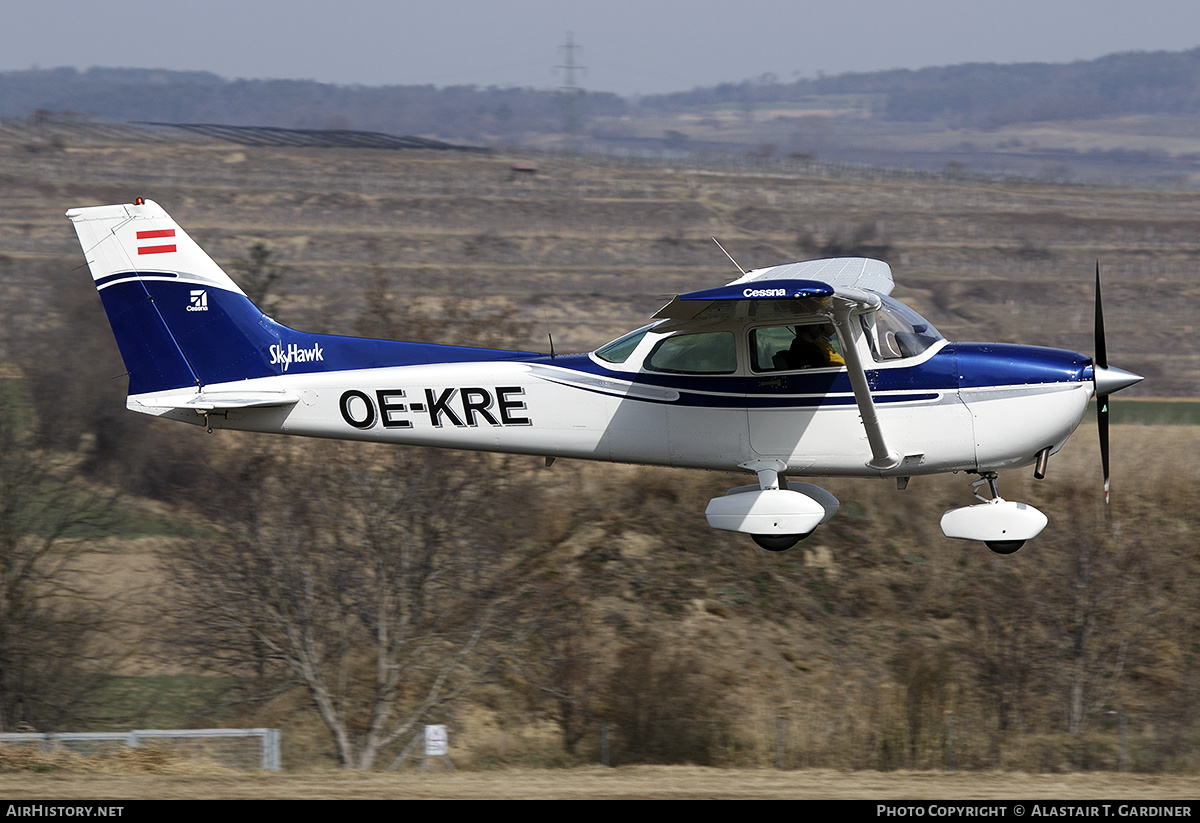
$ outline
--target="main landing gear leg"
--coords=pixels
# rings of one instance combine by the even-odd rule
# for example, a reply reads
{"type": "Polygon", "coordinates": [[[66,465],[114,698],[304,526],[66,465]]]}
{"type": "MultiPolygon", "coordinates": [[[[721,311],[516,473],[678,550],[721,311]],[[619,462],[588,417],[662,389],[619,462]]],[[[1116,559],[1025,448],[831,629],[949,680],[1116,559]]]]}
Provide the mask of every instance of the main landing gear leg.
{"type": "Polygon", "coordinates": [[[1002,500],[999,494],[997,482],[998,478],[997,472],[981,472],[981,479],[971,483],[974,496],[985,503],[989,503],[996,500],[1002,500]],[[982,497],[976,489],[987,482],[991,495],[991,499],[982,497]]]}

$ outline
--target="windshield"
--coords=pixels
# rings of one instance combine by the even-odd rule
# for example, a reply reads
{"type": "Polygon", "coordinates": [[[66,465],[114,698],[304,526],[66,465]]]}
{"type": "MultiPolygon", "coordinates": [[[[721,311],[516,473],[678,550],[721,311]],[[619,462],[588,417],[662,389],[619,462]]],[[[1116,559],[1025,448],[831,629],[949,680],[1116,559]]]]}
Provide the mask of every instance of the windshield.
{"type": "Polygon", "coordinates": [[[607,362],[617,364],[624,363],[637,347],[651,327],[649,325],[631,332],[603,346],[595,352],[596,356],[607,362]]]}
{"type": "Polygon", "coordinates": [[[912,357],[918,355],[943,338],[935,328],[915,311],[889,297],[882,297],[882,307],[874,313],[861,316],[861,322],[875,361],[884,361],[912,357]]]}

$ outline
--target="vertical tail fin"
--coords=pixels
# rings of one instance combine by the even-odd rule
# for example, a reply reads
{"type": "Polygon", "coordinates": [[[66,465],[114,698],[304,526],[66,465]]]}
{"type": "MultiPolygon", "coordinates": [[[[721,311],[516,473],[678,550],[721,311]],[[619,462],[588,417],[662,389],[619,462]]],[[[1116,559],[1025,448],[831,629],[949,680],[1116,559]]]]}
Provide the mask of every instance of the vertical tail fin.
{"type": "Polygon", "coordinates": [[[293,330],[264,315],[229,277],[155,202],[139,200],[133,204],[80,208],[66,212],[76,230],[127,369],[130,395],[173,392],[216,384],[290,374],[435,363],[536,358],[535,353],[313,334],[293,330]]]}
{"type": "Polygon", "coordinates": [[[74,209],[66,213],[74,225],[130,377],[129,394],[134,395],[274,374],[265,355],[272,343],[279,343],[279,327],[263,315],[232,280],[155,202],[139,200],[133,204],[74,209]]]}

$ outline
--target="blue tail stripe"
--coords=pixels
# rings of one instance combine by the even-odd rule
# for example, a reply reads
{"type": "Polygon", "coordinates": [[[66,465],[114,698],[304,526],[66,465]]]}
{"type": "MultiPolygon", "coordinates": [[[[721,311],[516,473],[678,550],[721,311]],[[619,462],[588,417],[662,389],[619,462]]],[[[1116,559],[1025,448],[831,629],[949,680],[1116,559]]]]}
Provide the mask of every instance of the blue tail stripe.
{"type": "Polygon", "coordinates": [[[196,386],[197,379],[150,296],[138,281],[130,281],[121,287],[102,290],[100,295],[129,375],[129,394],[136,394],[164,389],[196,386]]]}
{"type": "MultiPolygon", "coordinates": [[[[97,289],[102,288],[112,282],[121,279],[131,278],[137,276],[131,272],[122,273],[114,274],[99,278],[95,280],[95,285],[97,289]]],[[[172,278],[180,276],[174,273],[156,273],[154,277],[161,277],[172,278]]]]}
{"type": "Polygon", "coordinates": [[[202,283],[152,278],[129,280],[132,273],[119,275],[99,290],[130,377],[129,394],[138,394],[280,375],[421,364],[493,360],[525,360],[541,356],[535,353],[313,334],[293,330],[268,318],[243,295],[202,283]]]}

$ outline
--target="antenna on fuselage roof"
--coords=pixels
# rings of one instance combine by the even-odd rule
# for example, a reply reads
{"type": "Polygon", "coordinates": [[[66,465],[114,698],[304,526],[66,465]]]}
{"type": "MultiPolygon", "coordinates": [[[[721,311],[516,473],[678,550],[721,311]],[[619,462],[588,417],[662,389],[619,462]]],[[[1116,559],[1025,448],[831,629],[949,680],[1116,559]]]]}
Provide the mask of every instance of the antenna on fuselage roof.
{"type": "Polygon", "coordinates": [[[711,237],[713,241],[730,260],[742,275],[746,275],[747,273],[721,244],[715,237],[711,237]]]}

